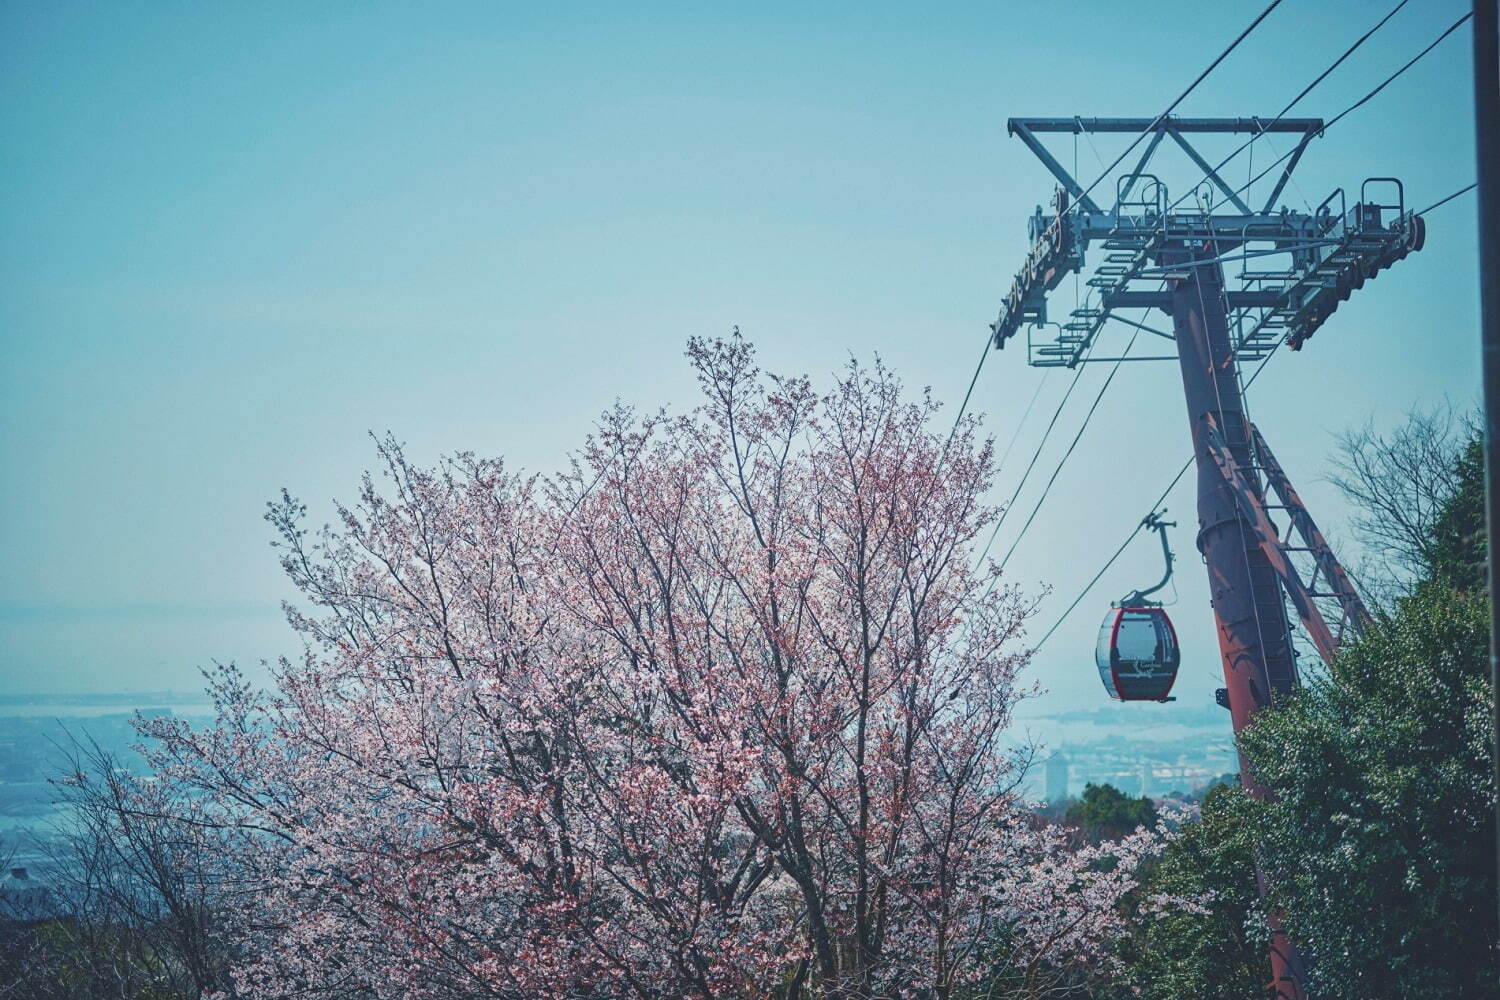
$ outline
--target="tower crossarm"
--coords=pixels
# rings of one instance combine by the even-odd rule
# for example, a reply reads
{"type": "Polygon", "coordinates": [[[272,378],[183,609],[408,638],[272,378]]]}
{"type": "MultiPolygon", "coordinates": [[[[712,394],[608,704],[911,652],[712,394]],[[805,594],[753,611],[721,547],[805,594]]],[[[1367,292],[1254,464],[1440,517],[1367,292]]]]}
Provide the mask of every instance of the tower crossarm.
{"type": "Polygon", "coordinates": [[[1162,279],[1182,279],[1181,266],[1160,266],[1162,248],[1187,243],[1211,249],[1210,259],[1195,260],[1190,267],[1238,263],[1241,288],[1226,290],[1226,301],[1235,314],[1235,351],[1239,359],[1263,358],[1279,341],[1299,350],[1341,303],[1370,278],[1424,245],[1425,225],[1421,217],[1406,210],[1401,182],[1392,178],[1366,179],[1352,209],[1339,188],[1310,213],[1270,209],[1307,143],[1323,129],[1321,119],[1107,119],[1081,118],[1011,118],[1008,128],[1031,148],[1060,182],[1049,214],[1039,208],[1029,221],[1031,248],[991,326],[993,347],[1001,348],[1025,326],[1054,328],[1055,334],[1028,340],[1032,365],[1073,367],[1087,360],[1093,343],[1116,310],[1163,305],[1162,279]],[[1189,135],[1236,132],[1297,134],[1300,140],[1265,208],[1256,213],[1191,144],[1189,135]],[[1147,133],[1154,133],[1134,170],[1117,178],[1113,204],[1101,206],[1102,197],[1077,181],[1044,147],[1039,137],[1051,133],[1147,133]],[[1162,137],[1170,137],[1212,184],[1232,211],[1217,212],[1202,199],[1195,205],[1169,200],[1165,184],[1145,170],[1162,137]],[[1095,256],[1084,297],[1061,323],[1048,323],[1047,300],[1068,273],[1082,273],[1088,256],[1095,256]]]}
{"type": "Polygon", "coordinates": [[[1159,118],[1080,117],[1012,117],[1007,120],[1008,131],[1014,134],[1024,129],[1033,133],[1124,133],[1137,135],[1148,130],[1158,132],[1174,130],[1181,133],[1257,133],[1298,133],[1314,136],[1324,128],[1324,120],[1317,118],[1201,118],[1164,116],[1159,118]]]}

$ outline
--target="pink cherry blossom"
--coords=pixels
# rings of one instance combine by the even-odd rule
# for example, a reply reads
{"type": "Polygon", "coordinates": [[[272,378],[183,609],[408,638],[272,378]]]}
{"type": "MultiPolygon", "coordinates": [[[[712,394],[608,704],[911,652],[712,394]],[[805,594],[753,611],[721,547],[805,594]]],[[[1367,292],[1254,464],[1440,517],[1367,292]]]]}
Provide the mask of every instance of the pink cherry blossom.
{"type": "Polygon", "coordinates": [[[991,447],[966,419],[949,439],[931,399],[908,402],[886,368],[851,365],[830,393],[756,370],[751,347],[737,339],[689,344],[705,402],[686,416],[608,411],[567,472],[547,480],[510,473],[501,462],[462,453],[424,470],[391,440],[378,442],[383,467],[330,527],[308,531],[301,506],[285,494],[268,514],[303,607],[287,610],[306,650],[276,668],[274,691],[254,692],[231,667],[210,674],[220,717],[203,732],[166,719],[151,723],[161,772],[200,791],[244,875],[248,933],[235,980],[244,996],[543,997],[947,996],[1007,961],[1040,983],[1043,970],[1107,967],[1137,862],[1160,842],[1147,830],[1100,848],[1081,848],[1022,808],[1006,733],[1029,655],[1022,638],[1032,602],[971,565],[973,543],[997,513],[982,502],[994,472],[991,447]]]}

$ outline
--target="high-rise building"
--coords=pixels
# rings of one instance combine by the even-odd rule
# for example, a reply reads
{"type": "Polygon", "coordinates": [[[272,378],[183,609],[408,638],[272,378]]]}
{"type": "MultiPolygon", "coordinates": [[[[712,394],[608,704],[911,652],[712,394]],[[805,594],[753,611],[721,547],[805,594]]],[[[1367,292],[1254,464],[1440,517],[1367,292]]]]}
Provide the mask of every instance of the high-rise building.
{"type": "Polygon", "coordinates": [[[1054,753],[1044,764],[1046,798],[1048,802],[1054,803],[1067,799],[1069,791],[1070,761],[1060,753],[1054,753]]]}

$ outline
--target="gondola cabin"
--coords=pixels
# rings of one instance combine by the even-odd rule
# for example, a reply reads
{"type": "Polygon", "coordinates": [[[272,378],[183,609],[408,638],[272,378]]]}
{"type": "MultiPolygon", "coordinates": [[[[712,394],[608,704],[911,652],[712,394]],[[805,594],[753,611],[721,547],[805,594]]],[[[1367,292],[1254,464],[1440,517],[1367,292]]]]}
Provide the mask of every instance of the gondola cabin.
{"type": "Polygon", "coordinates": [[[1167,701],[1179,669],[1181,656],[1174,627],[1165,612],[1160,606],[1121,606],[1112,608],[1101,625],[1096,646],[1096,661],[1101,679],[1112,698],[1121,701],[1167,701]]]}

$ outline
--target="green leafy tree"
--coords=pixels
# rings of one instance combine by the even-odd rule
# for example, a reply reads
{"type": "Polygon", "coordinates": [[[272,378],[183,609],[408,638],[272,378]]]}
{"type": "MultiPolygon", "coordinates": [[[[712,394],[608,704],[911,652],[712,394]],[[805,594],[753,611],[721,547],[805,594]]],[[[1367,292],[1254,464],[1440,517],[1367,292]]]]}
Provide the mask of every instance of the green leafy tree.
{"type": "Polygon", "coordinates": [[[1130,995],[1156,1000],[1192,997],[1201,1000],[1241,1000],[1259,995],[1265,986],[1267,936],[1256,913],[1257,894],[1251,833],[1246,821],[1247,799],[1237,785],[1215,784],[1205,795],[1199,819],[1184,826],[1149,874],[1140,894],[1138,933],[1122,946],[1127,955],[1130,995]],[[1173,899],[1199,903],[1187,906],[1170,904],[1173,899]]]}
{"type": "Polygon", "coordinates": [[[1455,486],[1440,510],[1433,529],[1429,573],[1433,580],[1467,593],[1479,593],[1485,591],[1487,570],[1485,524],[1484,457],[1481,436],[1474,432],[1455,461],[1455,486]]]}
{"type": "Polygon", "coordinates": [[[1325,996],[1372,1000],[1418,997],[1496,997],[1494,811],[1490,743],[1491,698],[1487,660],[1488,608],[1484,598],[1429,581],[1335,661],[1327,677],[1298,692],[1284,707],[1265,713],[1240,741],[1259,778],[1276,792],[1276,802],[1256,806],[1251,815],[1274,902],[1285,912],[1289,935],[1307,952],[1316,982],[1325,996]]]}
{"type": "Polygon", "coordinates": [[[1138,827],[1154,827],[1157,821],[1157,811],[1151,800],[1145,797],[1130,798],[1109,783],[1098,785],[1088,783],[1080,799],[1070,804],[1065,815],[1066,821],[1081,828],[1086,838],[1094,844],[1106,839],[1117,839],[1131,833],[1138,827]]]}

